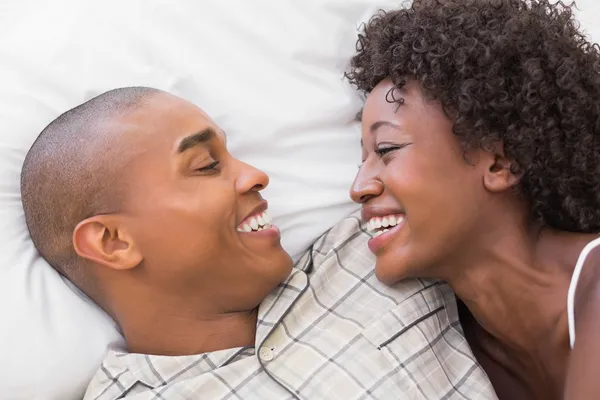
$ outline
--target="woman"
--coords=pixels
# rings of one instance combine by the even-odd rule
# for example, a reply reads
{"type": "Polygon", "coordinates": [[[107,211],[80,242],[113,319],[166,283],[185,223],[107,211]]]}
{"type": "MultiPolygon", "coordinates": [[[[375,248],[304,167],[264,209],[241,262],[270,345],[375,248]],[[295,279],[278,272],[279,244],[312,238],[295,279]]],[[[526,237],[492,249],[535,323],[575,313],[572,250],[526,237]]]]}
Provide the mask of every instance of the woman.
{"type": "Polygon", "coordinates": [[[363,206],[363,219],[374,234],[368,245],[377,257],[376,272],[379,279],[390,285],[409,277],[427,277],[447,280],[461,301],[461,323],[473,349],[502,399],[599,399],[600,384],[591,371],[600,356],[600,323],[594,315],[600,315],[600,188],[600,48],[585,39],[573,17],[571,7],[542,0],[423,0],[414,2],[410,8],[375,15],[362,31],[347,78],[368,96],[362,115],[363,161],[350,194],[363,206]]]}

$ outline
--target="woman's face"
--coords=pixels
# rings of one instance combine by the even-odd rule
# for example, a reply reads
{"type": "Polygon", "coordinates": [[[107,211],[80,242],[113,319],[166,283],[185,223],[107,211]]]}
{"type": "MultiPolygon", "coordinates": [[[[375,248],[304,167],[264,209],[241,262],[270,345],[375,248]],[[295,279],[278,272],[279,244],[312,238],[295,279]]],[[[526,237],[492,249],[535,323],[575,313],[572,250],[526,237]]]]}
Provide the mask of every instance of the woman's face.
{"type": "Polygon", "coordinates": [[[483,183],[487,160],[481,161],[488,156],[481,151],[465,154],[452,130],[452,123],[443,111],[439,102],[426,99],[416,82],[409,81],[403,89],[392,96],[393,83],[384,79],[369,95],[362,114],[362,164],[351,189],[351,198],[363,206],[363,218],[374,236],[369,242],[369,247],[376,256],[376,275],[383,283],[392,284],[406,277],[428,277],[445,278],[444,264],[456,259],[478,232],[482,222],[485,204],[490,196],[483,183]],[[405,100],[402,106],[388,101],[399,96],[405,100]]]}

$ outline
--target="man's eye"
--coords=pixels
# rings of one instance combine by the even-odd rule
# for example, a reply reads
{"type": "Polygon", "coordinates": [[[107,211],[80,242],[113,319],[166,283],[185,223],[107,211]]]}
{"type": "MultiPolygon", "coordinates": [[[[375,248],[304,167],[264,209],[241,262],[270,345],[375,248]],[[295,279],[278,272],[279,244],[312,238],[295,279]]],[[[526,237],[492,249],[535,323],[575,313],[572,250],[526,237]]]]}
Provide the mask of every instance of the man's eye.
{"type": "Polygon", "coordinates": [[[218,161],[214,161],[214,162],[204,167],[200,168],[197,169],[197,171],[205,172],[207,171],[216,170],[219,165],[219,163],[218,161]]]}

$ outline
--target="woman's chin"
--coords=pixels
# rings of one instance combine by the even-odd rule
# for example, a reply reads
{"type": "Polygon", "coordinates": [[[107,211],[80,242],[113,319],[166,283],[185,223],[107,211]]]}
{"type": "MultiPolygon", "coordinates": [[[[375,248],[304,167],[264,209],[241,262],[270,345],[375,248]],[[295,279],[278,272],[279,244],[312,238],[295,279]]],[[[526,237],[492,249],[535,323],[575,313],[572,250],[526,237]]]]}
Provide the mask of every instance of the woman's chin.
{"type": "Polygon", "coordinates": [[[403,280],[427,276],[427,271],[416,266],[420,264],[415,262],[414,252],[407,252],[408,248],[404,247],[393,249],[389,249],[376,257],[375,270],[375,275],[379,281],[388,286],[392,286],[403,280]]]}
{"type": "Polygon", "coordinates": [[[378,257],[375,266],[375,274],[378,280],[382,283],[388,286],[392,286],[402,280],[407,278],[403,273],[402,268],[398,268],[398,263],[391,263],[387,261],[381,260],[380,262],[380,257],[378,257]]]}

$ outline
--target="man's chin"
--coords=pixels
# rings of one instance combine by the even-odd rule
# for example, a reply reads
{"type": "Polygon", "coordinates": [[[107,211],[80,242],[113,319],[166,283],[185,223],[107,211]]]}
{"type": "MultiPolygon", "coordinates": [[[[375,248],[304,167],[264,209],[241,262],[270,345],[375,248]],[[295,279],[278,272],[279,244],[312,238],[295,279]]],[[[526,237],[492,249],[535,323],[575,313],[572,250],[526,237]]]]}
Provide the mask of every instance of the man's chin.
{"type": "Polygon", "coordinates": [[[293,269],[293,261],[291,257],[281,247],[279,251],[274,251],[271,255],[266,257],[265,263],[270,266],[270,270],[273,271],[273,275],[277,276],[278,284],[282,282],[288,278],[291,273],[293,269]]]}
{"type": "Polygon", "coordinates": [[[278,265],[278,269],[282,271],[282,273],[285,273],[286,277],[291,273],[293,268],[294,264],[292,259],[286,251],[281,248],[281,249],[277,257],[278,261],[279,259],[278,265]]]}

